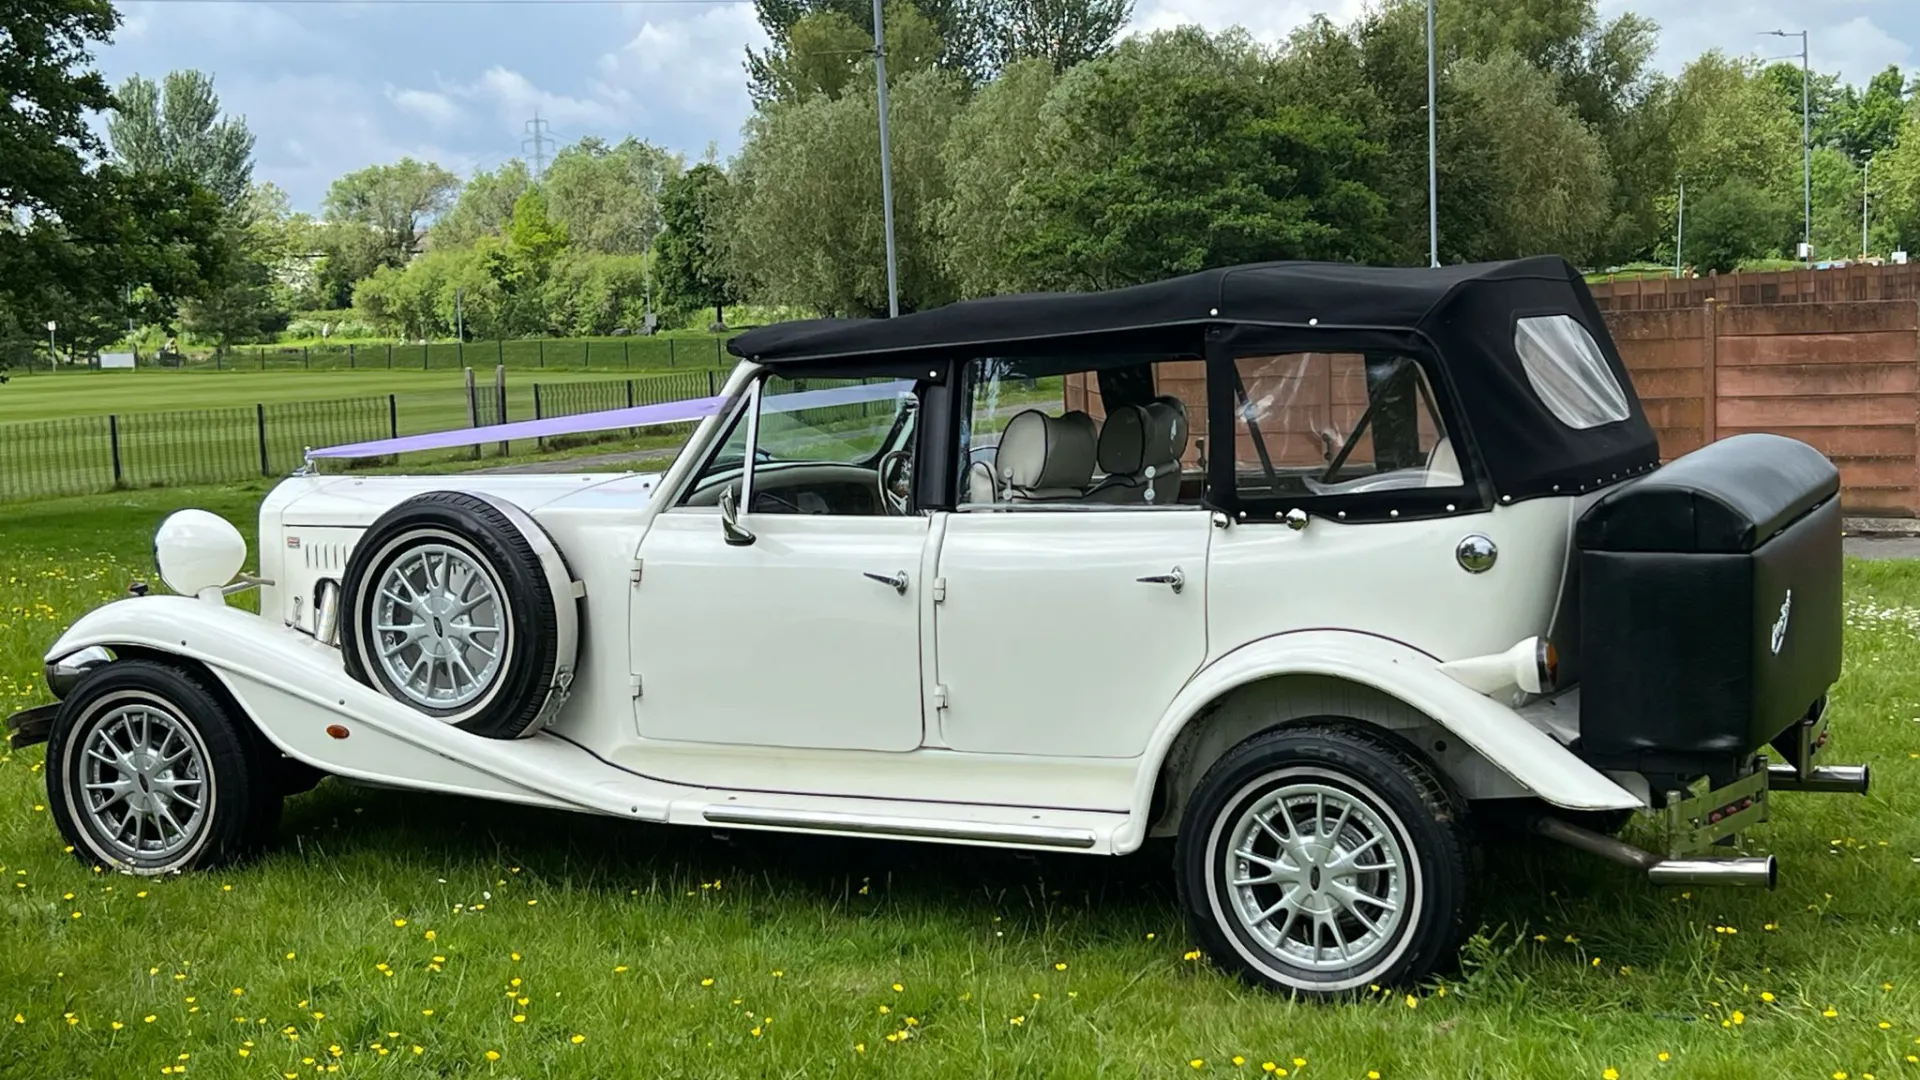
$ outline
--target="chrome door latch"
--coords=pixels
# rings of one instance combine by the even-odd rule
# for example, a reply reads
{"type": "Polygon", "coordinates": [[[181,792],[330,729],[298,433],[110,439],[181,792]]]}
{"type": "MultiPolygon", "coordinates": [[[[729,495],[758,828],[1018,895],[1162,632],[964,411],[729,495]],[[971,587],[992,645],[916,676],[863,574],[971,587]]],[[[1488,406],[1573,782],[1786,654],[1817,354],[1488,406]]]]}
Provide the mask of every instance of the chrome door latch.
{"type": "Polygon", "coordinates": [[[909,586],[909,578],[906,570],[900,570],[892,576],[864,571],[863,576],[874,581],[893,587],[898,594],[905,595],[909,586]]]}
{"type": "Polygon", "coordinates": [[[1181,593],[1185,582],[1184,574],[1181,568],[1176,566],[1167,574],[1145,576],[1135,579],[1140,583],[1169,585],[1174,593],[1181,593]]]}

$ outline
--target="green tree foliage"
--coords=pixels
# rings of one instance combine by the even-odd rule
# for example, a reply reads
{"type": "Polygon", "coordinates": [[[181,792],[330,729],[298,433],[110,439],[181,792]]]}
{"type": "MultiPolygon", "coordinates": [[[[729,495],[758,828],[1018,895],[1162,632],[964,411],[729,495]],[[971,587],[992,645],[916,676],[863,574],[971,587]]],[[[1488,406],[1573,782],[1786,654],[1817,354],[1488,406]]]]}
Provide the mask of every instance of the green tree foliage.
{"type": "MultiPolygon", "coordinates": [[[[756,16],[773,44],[763,51],[745,50],[750,95],[756,103],[798,100],[789,95],[795,89],[822,88],[835,82],[837,69],[857,67],[862,57],[872,67],[872,0],[755,0],[756,16]]],[[[931,25],[932,37],[917,36],[896,54],[895,34],[888,32],[889,67],[909,62],[929,40],[938,40],[938,66],[971,79],[984,75],[990,67],[986,39],[975,11],[978,0],[895,0],[883,14],[887,24],[909,18],[901,9],[913,7],[919,22],[931,25]]]]}
{"type": "Polygon", "coordinates": [[[213,340],[223,352],[230,344],[263,340],[288,325],[293,309],[312,297],[300,294],[311,289],[308,261],[313,234],[310,220],[292,213],[285,193],[271,184],[251,186],[242,202],[229,210],[223,223],[225,242],[233,257],[231,271],[222,285],[181,306],[181,328],[203,340],[213,340]]]}
{"type": "Polygon", "coordinates": [[[990,59],[998,69],[1030,58],[1047,62],[1057,74],[1104,53],[1132,15],[1133,0],[981,0],[979,10],[988,37],[990,59]]]}
{"type": "Polygon", "coordinates": [[[715,324],[724,325],[725,306],[738,300],[738,293],[728,265],[725,230],[728,223],[730,187],[727,175],[714,165],[702,163],[667,182],[662,194],[661,206],[665,228],[654,256],[653,273],[659,288],[662,305],[669,310],[690,311],[713,308],[715,324]]]}
{"type": "Polygon", "coordinates": [[[169,72],[159,85],[138,75],[128,78],[118,90],[116,104],[105,125],[114,155],[134,172],[171,172],[189,178],[214,193],[228,207],[238,207],[247,197],[252,178],[254,138],[242,117],[223,117],[211,76],[192,69],[169,72]]]}
{"type": "MultiPolygon", "coordinates": [[[[1908,109],[1907,81],[1898,66],[1890,66],[1872,77],[1863,93],[1850,85],[1844,88],[1835,111],[1831,143],[1857,162],[1890,149],[1898,138],[1908,109]]],[[[1914,83],[1916,94],[1920,94],[1920,78],[1914,83]]]]}
{"type": "Polygon", "coordinates": [[[38,340],[46,320],[59,322],[64,341],[93,348],[121,334],[129,316],[157,321],[170,317],[178,302],[216,286],[229,264],[220,229],[222,207],[212,192],[175,174],[134,174],[114,164],[95,165],[104,149],[87,125],[87,114],[111,108],[113,101],[101,77],[89,67],[89,46],[110,36],[118,17],[106,0],[12,0],[0,9],[0,195],[0,363],[5,363],[7,343],[38,340]]]}
{"type": "Polygon", "coordinates": [[[1792,220],[1791,203],[1775,191],[1742,177],[1731,177],[1697,197],[1689,194],[1684,242],[1684,261],[1698,272],[1727,272],[1735,269],[1744,261],[1777,253],[1782,223],[1792,220]]]}
{"type": "Polygon", "coordinates": [[[1247,37],[1234,31],[1214,38],[1192,28],[1125,41],[1108,56],[1079,66],[1061,79],[1043,118],[1044,171],[1024,186],[1019,204],[1031,214],[1035,227],[1016,241],[1015,252],[1039,286],[1077,289],[1114,287],[1220,265],[1277,258],[1368,260],[1378,258],[1385,205],[1363,178],[1382,151],[1348,121],[1277,99],[1262,74],[1270,61],[1247,37]]]}
{"type": "Polygon", "coordinates": [[[659,201],[661,187],[683,167],[679,156],[630,136],[612,145],[591,136],[560,150],[540,182],[555,218],[566,226],[573,244],[583,251],[611,254],[640,254],[650,246],[661,227],[659,201]]]}
{"type": "MultiPolygon", "coordinates": [[[[749,139],[736,165],[736,179],[744,185],[732,216],[730,248],[733,272],[755,295],[774,296],[823,311],[850,314],[884,313],[888,304],[877,141],[878,113],[873,95],[849,95],[836,100],[820,97],[764,111],[749,123],[749,139]]],[[[936,206],[946,197],[946,174],[940,156],[950,122],[963,106],[965,87],[957,77],[935,69],[901,79],[891,96],[891,130],[901,306],[907,311],[951,300],[952,289],[941,269],[933,227],[936,206]]]]}
{"type": "Polygon", "coordinates": [[[949,196],[934,208],[934,231],[938,239],[941,268],[960,295],[974,296],[1019,290],[1029,282],[1031,273],[1015,250],[1018,239],[1031,225],[1021,209],[1024,189],[1041,164],[1041,129],[1043,112],[1056,81],[1050,62],[1034,59],[1014,63],[980,91],[964,111],[955,118],[941,155],[941,166],[949,179],[949,196]]]}
{"type": "Polygon", "coordinates": [[[1920,103],[1908,109],[1892,146],[1885,153],[1875,157],[1872,169],[1872,188],[1874,203],[1870,209],[1874,227],[1871,240],[1878,254],[1901,249],[1920,255],[1920,103]]]}
{"type": "Polygon", "coordinates": [[[436,249],[454,248],[472,245],[483,237],[501,235],[512,215],[516,200],[533,184],[531,173],[524,160],[512,159],[493,171],[477,171],[461,190],[453,207],[435,221],[429,232],[429,245],[436,249]]]}
{"type": "MultiPolygon", "coordinates": [[[[823,9],[805,14],[789,30],[782,49],[770,51],[764,61],[765,79],[763,101],[796,103],[816,95],[834,100],[850,92],[872,93],[874,85],[871,22],[858,23],[839,10],[823,9]]],[[[917,72],[937,66],[944,47],[935,23],[911,3],[895,0],[886,7],[885,20],[889,85],[917,72]]]]}
{"type": "Polygon", "coordinates": [[[450,206],[461,184],[456,176],[440,166],[406,157],[391,165],[375,165],[341,177],[332,184],[324,202],[326,264],[323,274],[335,295],[350,292],[354,283],[367,277],[380,266],[401,266],[414,253],[423,226],[450,206]]]}

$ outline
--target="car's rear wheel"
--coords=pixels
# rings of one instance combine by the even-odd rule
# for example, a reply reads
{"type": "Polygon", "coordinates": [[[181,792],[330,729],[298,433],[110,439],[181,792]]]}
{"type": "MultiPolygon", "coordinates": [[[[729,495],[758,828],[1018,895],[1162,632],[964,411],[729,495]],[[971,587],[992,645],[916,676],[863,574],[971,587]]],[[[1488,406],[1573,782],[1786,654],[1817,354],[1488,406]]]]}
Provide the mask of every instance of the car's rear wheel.
{"type": "Polygon", "coordinates": [[[523,512],[466,492],[433,492],[413,498],[382,515],[356,545],[344,577],[341,647],[348,674],[421,712],[477,735],[512,739],[534,733],[549,717],[556,687],[563,691],[569,679],[578,625],[570,581],[551,542],[523,512]]]}
{"type": "Polygon", "coordinates": [[[200,677],[181,668],[144,660],[121,660],[90,672],[62,704],[51,734],[47,760],[49,800],[58,827],[81,859],[143,875],[222,866],[250,855],[271,840],[279,819],[281,796],[272,776],[272,752],[246,718],[237,715],[200,677]]]}
{"type": "Polygon", "coordinates": [[[1463,800],[1429,764],[1387,734],[1349,727],[1316,724],[1282,728],[1250,739],[1224,756],[1203,778],[1181,827],[1178,860],[1181,891],[1192,931],[1214,961],[1258,985],[1306,995],[1339,995],[1364,988],[1414,984],[1453,959],[1468,927],[1472,908],[1471,845],[1463,800]]]}

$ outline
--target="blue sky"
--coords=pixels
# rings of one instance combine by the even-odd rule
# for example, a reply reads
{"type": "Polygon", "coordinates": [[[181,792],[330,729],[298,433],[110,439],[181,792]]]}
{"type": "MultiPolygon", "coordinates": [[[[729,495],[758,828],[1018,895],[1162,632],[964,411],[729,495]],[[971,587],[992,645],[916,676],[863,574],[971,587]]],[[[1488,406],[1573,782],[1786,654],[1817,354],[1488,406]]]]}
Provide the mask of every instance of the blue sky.
{"type": "MultiPolygon", "coordinates": [[[[590,134],[611,138],[632,134],[697,158],[712,144],[723,157],[736,149],[749,107],[741,65],[744,46],[765,43],[749,3],[483,4],[304,3],[129,0],[120,4],[125,24],[97,60],[110,80],[190,66],[211,72],[226,109],[244,115],[258,139],[256,177],[283,186],[299,209],[316,210],[331,180],[345,172],[408,155],[434,160],[464,175],[523,154],[524,124],[538,112],[562,143],[590,134]]],[[[1601,0],[1607,15],[1630,9],[1658,20],[1663,29],[1658,65],[1672,70],[1706,48],[1777,55],[1799,45],[1754,35],[1754,30],[1810,28],[1814,64],[1859,82],[1892,62],[1920,75],[1920,3],[1915,0],[1831,0],[1818,6],[1786,0],[1601,0]]],[[[1358,14],[1365,0],[1137,0],[1133,29],[1148,30],[1195,22],[1213,29],[1241,24],[1263,39],[1276,40],[1318,10],[1342,22],[1358,14]]]]}

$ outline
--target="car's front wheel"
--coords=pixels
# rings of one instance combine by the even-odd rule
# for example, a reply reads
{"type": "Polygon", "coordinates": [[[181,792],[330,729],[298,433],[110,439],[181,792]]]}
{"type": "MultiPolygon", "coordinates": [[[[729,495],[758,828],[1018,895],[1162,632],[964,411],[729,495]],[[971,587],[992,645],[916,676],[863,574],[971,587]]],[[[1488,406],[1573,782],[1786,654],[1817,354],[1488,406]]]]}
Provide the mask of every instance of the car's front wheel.
{"type": "Polygon", "coordinates": [[[1258,985],[1301,994],[1325,996],[1418,982],[1453,958],[1469,926],[1472,905],[1471,844],[1464,801],[1440,773],[1390,735],[1352,727],[1316,724],[1285,727],[1254,737],[1223,756],[1201,781],[1181,827],[1178,861],[1181,891],[1192,930],[1213,961],[1258,985]]]}
{"type": "Polygon", "coordinates": [[[46,765],[50,807],[61,831],[81,860],[147,875],[220,866],[248,856],[270,840],[278,824],[282,799],[270,773],[269,748],[246,718],[235,715],[199,676],[180,668],[144,660],[118,660],[92,672],[63,701],[50,736],[46,765]]]}

